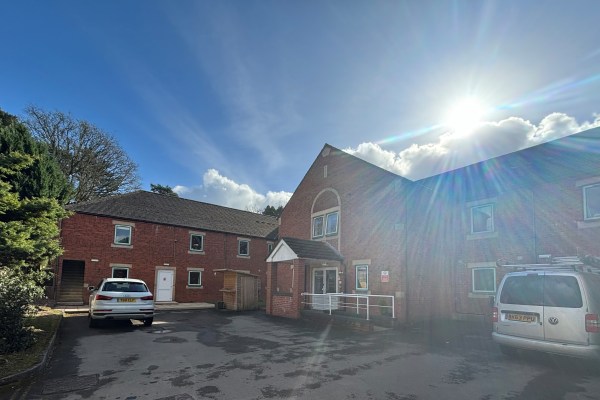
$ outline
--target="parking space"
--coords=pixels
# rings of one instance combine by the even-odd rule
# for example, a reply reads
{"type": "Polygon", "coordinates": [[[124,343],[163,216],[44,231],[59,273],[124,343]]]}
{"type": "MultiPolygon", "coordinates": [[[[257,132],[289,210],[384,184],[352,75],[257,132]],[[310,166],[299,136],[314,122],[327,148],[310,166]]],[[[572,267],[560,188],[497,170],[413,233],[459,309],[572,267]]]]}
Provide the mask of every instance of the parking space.
{"type": "Polygon", "coordinates": [[[237,314],[206,310],[160,312],[151,328],[138,323],[109,322],[99,329],[88,329],[86,315],[73,315],[64,319],[59,343],[45,375],[12,395],[16,399],[154,399],[275,399],[279,398],[312,399],[318,398],[349,399],[556,399],[596,398],[600,390],[600,373],[597,365],[570,360],[528,355],[515,359],[504,359],[485,332],[446,330],[439,326],[401,330],[390,330],[366,334],[329,326],[315,326],[309,323],[269,318],[260,312],[237,314]]]}

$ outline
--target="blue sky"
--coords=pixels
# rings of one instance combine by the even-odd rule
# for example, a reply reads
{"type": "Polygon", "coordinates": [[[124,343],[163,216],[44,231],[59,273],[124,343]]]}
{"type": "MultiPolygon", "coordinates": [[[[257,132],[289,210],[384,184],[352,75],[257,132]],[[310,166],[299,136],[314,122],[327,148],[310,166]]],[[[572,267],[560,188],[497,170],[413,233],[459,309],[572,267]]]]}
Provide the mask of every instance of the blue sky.
{"type": "Polygon", "coordinates": [[[72,113],[75,118],[87,119],[114,136],[138,165],[145,190],[152,183],[171,185],[184,197],[240,208],[253,209],[285,202],[326,142],[413,180],[600,125],[600,43],[600,1],[510,1],[299,1],[159,1],[139,0],[109,1],[0,1],[0,35],[3,39],[0,64],[0,108],[20,116],[28,104],[72,113]],[[466,97],[479,106],[475,109],[455,108],[466,97]],[[466,113],[471,119],[467,129],[452,116],[466,113]]]}

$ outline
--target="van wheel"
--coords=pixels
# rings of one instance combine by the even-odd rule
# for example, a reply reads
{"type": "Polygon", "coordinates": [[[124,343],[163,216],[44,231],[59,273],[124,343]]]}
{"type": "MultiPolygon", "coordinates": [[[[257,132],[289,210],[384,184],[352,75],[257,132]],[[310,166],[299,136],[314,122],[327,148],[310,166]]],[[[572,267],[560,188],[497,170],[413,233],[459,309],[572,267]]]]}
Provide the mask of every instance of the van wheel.
{"type": "Polygon", "coordinates": [[[146,318],[148,319],[144,319],[143,322],[144,326],[151,326],[153,322],[153,318],[146,318]]]}
{"type": "Polygon", "coordinates": [[[499,345],[499,346],[501,353],[505,355],[505,356],[512,357],[516,356],[517,353],[515,348],[510,347],[503,345],[499,345]]]}

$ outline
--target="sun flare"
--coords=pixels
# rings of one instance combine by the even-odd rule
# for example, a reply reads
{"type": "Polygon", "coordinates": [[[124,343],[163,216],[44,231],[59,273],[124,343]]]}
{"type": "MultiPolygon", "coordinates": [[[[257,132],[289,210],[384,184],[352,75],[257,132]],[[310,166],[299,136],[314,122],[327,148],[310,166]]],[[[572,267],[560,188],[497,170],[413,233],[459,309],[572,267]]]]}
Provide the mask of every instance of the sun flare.
{"type": "Polygon", "coordinates": [[[444,125],[450,128],[454,132],[458,134],[469,134],[481,123],[486,113],[486,108],[483,103],[474,98],[466,98],[459,101],[452,106],[446,115],[444,125]]]}

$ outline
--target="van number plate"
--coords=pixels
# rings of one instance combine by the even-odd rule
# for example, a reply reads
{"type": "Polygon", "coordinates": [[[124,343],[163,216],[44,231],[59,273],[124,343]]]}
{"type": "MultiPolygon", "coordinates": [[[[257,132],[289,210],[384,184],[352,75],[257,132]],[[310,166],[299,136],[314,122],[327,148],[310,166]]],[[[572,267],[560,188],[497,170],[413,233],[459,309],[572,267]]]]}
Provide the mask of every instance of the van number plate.
{"type": "Polygon", "coordinates": [[[525,314],[507,313],[506,316],[507,320],[513,321],[526,322],[535,322],[536,320],[536,316],[531,314],[525,314]]]}
{"type": "Polygon", "coordinates": [[[120,298],[119,297],[118,302],[134,302],[137,300],[134,298],[120,298]]]}

